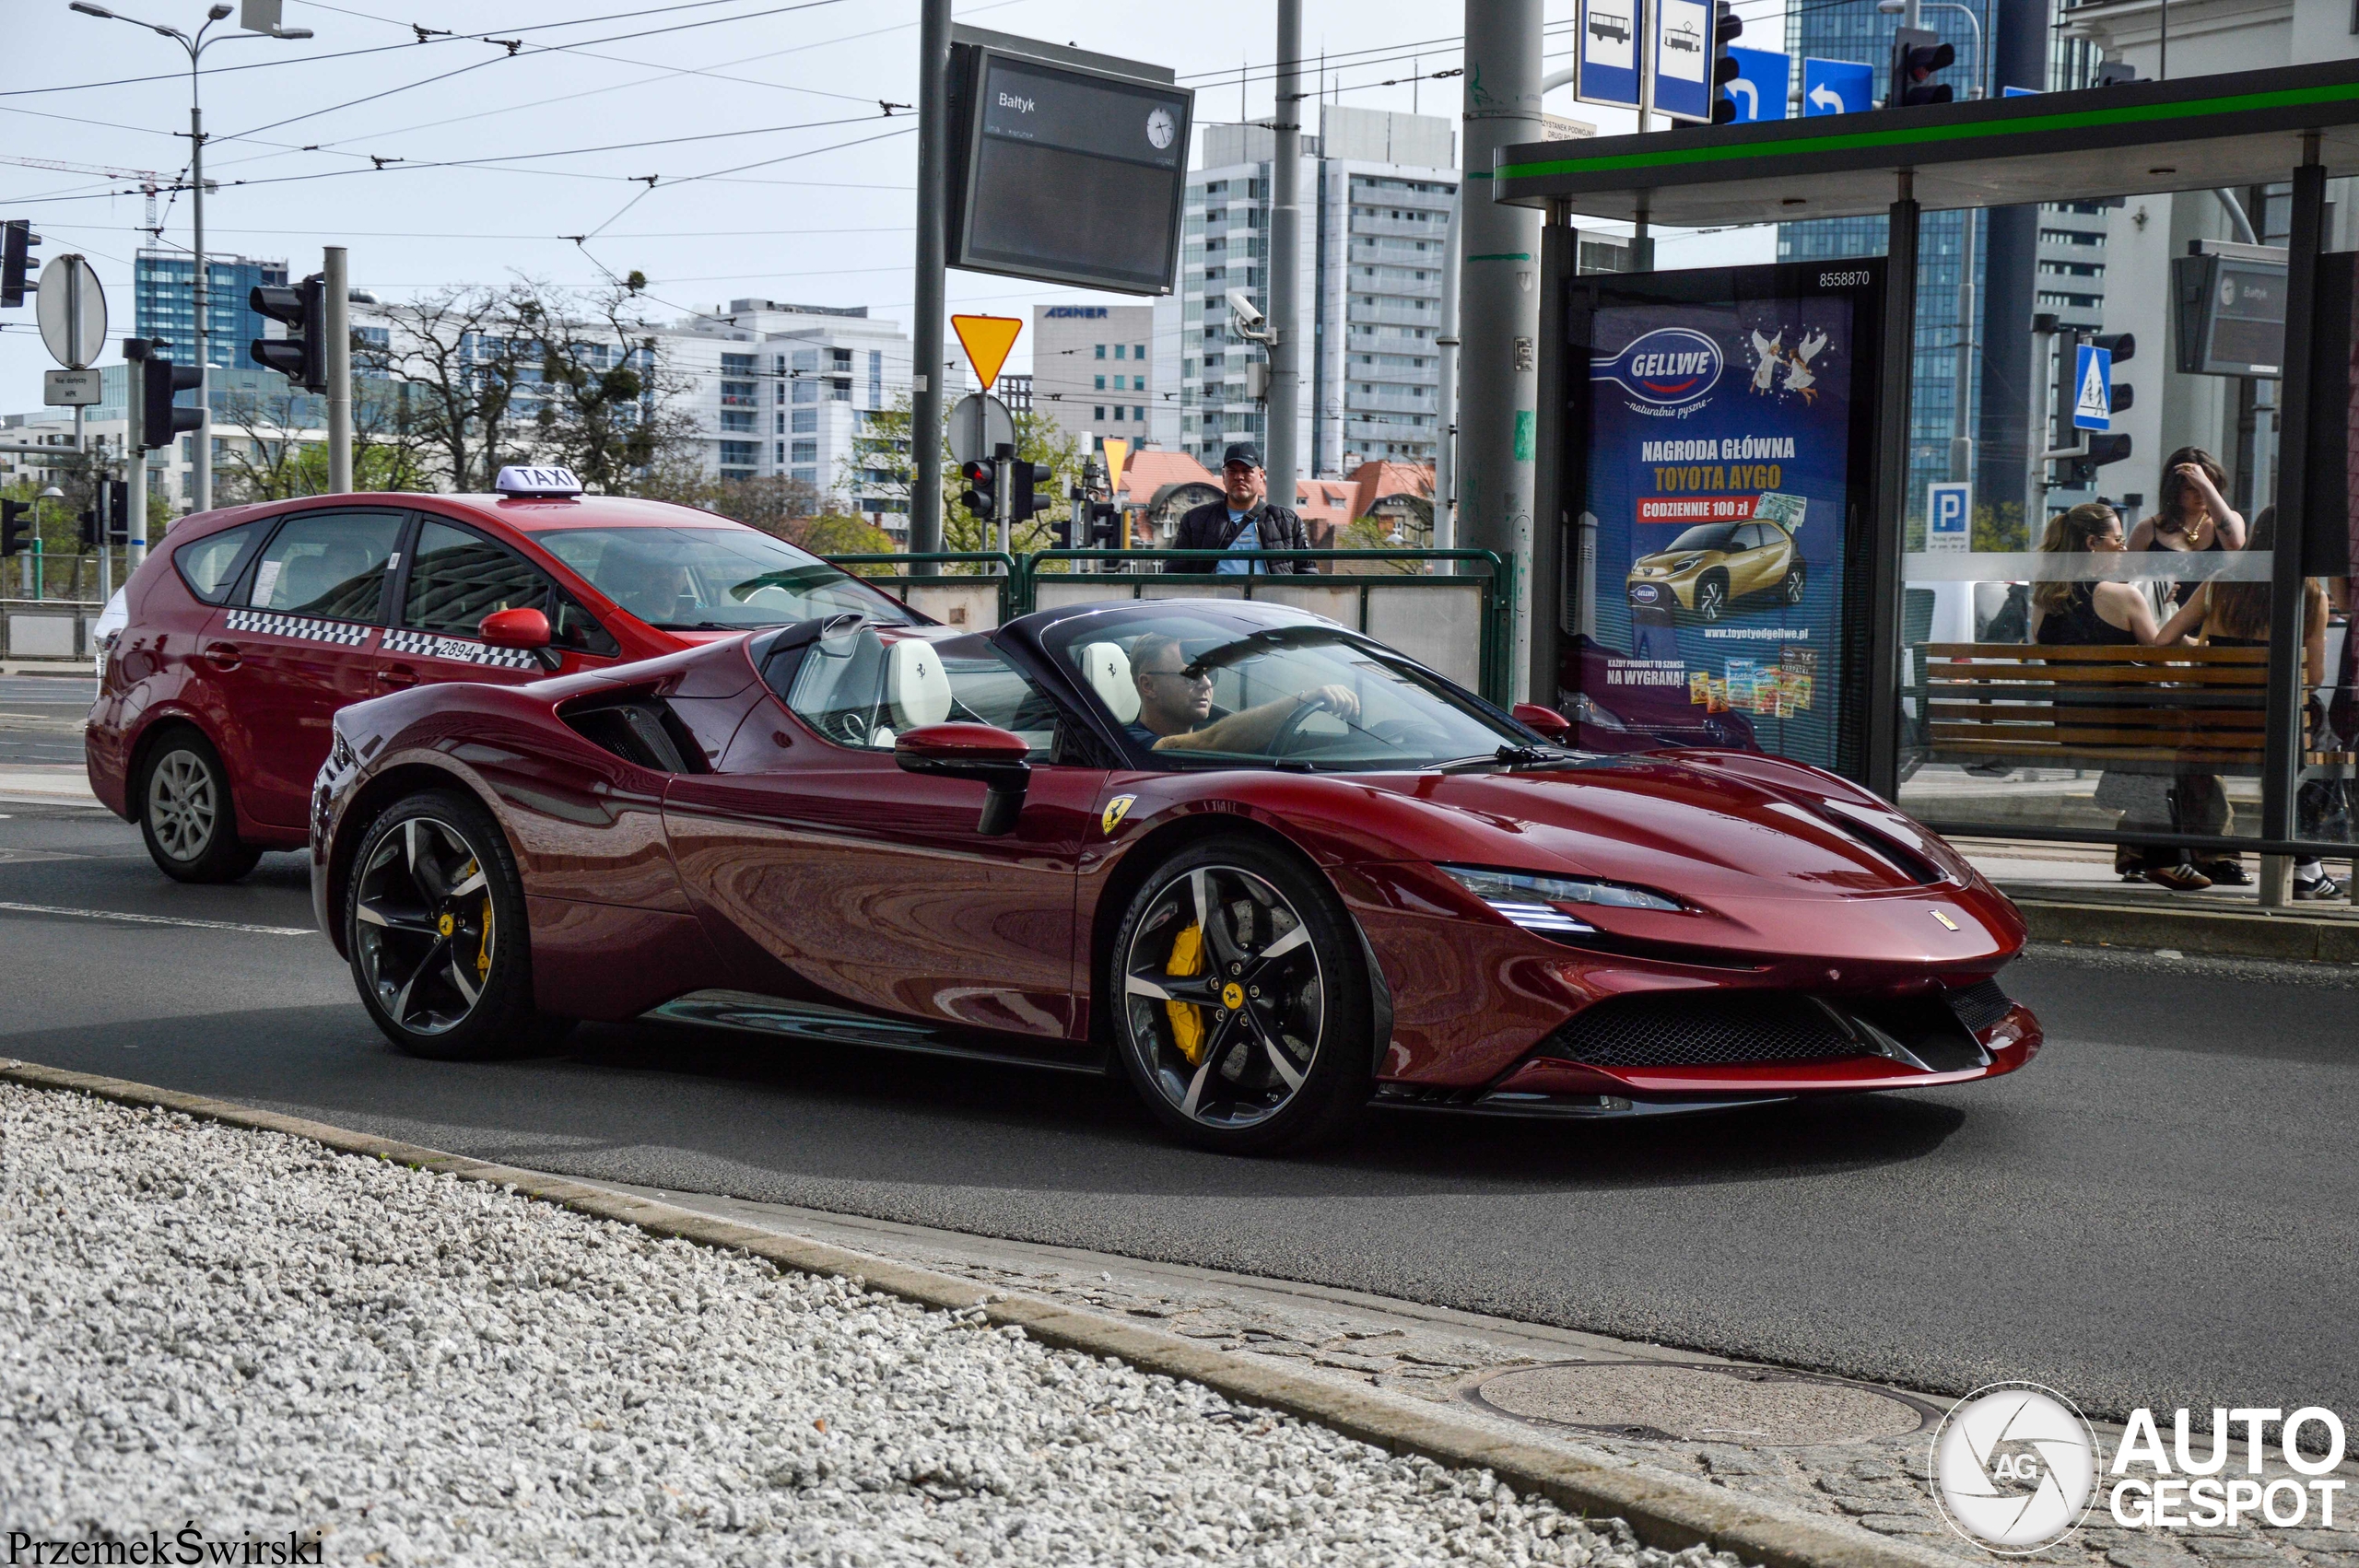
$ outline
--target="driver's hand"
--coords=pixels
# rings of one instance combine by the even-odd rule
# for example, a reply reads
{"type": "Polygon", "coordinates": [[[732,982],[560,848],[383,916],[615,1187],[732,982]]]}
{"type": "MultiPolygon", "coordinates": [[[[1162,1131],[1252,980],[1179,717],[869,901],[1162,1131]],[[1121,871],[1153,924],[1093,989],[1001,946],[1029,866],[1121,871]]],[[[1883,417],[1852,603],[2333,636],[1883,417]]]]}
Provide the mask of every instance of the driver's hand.
{"type": "Polygon", "coordinates": [[[1360,701],[1356,692],[1343,685],[1328,685],[1305,694],[1302,700],[1307,706],[1323,708],[1336,714],[1347,721],[1356,720],[1360,712],[1360,701]]]}

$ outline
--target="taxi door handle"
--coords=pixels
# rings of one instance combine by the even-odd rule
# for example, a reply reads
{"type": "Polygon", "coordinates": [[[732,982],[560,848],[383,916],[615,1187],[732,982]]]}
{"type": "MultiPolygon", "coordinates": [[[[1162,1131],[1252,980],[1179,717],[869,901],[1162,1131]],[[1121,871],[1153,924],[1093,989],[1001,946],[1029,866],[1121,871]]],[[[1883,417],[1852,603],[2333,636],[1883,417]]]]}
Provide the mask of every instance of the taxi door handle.
{"type": "Polygon", "coordinates": [[[234,670],[241,661],[241,651],[236,644],[226,642],[215,642],[204,649],[203,657],[217,668],[225,672],[234,670]]]}
{"type": "Polygon", "coordinates": [[[418,677],[413,669],[405,665],[393,665],[377,670],[375,679],[379,684],[393,687],[408,687],[417,684],[418,677]]]}

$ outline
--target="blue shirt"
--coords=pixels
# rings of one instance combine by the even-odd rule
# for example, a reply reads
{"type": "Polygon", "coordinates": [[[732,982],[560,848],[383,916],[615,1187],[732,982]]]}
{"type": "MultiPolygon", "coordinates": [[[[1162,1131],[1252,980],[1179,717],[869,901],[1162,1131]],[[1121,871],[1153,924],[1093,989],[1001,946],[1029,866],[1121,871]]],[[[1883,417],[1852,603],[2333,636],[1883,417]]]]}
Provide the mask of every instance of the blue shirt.
{"type": "MultiPolygon", "coordinates": [[[[1234,538],[1226,548],[1232,552],[1258,550],[1261,546],[1258,535],[1258,525],[1249,520],[1240,532],[1234,538]]],[[[1215,569],[1216,575],[1248,575],[1258,571],[1263,564],[1257,561],[1223,559],[1215,563],[1215,569]]],[[[1232,522],[1247,519],[1250,515],[1232,509],[1226,513],[1232,522]]]]}

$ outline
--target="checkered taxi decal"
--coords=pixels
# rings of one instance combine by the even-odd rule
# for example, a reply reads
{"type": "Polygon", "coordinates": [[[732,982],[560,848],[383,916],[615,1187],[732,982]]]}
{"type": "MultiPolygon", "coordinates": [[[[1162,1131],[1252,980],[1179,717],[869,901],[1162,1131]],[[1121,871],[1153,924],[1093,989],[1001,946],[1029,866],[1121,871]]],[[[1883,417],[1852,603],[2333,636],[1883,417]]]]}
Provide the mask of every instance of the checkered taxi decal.
{"type": "Polygon", "coordinates": [[[256,633],[346,646],[357,646],[365,643],[372,628],[369,625],[323,620],[264,612],[243,610],[231,612],[228,619],[229,631],[256,633]]]}
{"type": "Polygon", "coordinates": [[[491,648],[480,642],[411,630],[388,631],[381,647],[383,653],[447,659],[502,669],[540,670],[540,661],[531,650],[491,648]]]}

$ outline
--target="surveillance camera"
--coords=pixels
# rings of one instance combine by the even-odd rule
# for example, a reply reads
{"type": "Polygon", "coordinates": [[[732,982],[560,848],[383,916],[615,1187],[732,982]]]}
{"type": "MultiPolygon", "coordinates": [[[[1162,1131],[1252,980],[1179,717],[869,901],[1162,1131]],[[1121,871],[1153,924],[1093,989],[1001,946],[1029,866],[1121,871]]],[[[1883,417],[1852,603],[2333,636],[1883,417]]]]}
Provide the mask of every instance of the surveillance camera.
{"type": "Polygon", "coordinates": [[[1235,325],[1241,333],[1250,333],[1265,325],[1266,318],[1243,290],[1230,289],[1226,296],[1235,325]]]}

